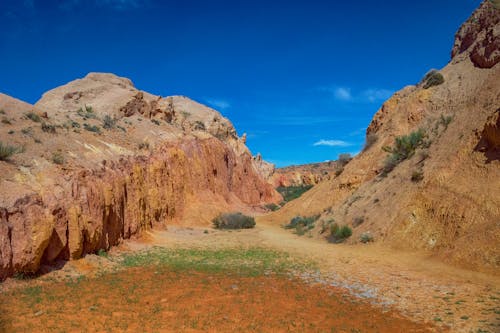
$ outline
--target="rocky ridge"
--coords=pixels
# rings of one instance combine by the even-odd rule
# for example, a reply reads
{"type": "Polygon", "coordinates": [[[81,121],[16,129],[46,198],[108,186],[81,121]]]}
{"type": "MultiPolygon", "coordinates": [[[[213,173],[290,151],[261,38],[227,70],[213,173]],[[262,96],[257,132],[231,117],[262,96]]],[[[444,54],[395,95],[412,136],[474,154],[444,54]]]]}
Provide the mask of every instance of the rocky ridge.
{"type": "Polygon", "coordinates": [[[130,80],[110,74],[91,73],[85,77],[49,91],[34,106],[0,94],[1,119],[0,142],[19,148],[18,152],[0,164],[0,279],[13,274],[36,272],[41,266],[76,258],[119,244],[123,240],[153,228],[162,228],[171,223],[207,225],[214,216],[222,211],[234,210],[249,211],[267,203],[280,201],[281,197],[261,176],[252,156],[230,122],[214,110],[182,96],[158,97],[136,89],[130,80]]]}

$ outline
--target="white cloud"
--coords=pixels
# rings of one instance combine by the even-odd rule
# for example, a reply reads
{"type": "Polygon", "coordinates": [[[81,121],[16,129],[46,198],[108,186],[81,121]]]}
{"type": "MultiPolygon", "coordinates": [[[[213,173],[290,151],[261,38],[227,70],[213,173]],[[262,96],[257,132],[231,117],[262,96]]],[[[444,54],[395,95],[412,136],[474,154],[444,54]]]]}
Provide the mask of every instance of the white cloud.
{"type": "Polygon", "coordinates": [[[334,95],[336,99],[343,101],[349,101],[352,99],[351,90],[350,88],[339,87],[334,90],[334,95]]]}
{"type": "Polygon", "coordinates": [[[141,7],[144,5],[146,1],[142,0],[96,0],[97,5],[102,6],[110,7],[114,9],[120,10],[133,9],[141,7]]]}
{"type": "Polygon", "coordinates": [[[348,142],[341,140],[327,140],[321,139],[313,144],[313,146],[321,146],[340,147],[345,147],[352,146],[352,144],[348,142]]]}
{"type": "Polygon", "coordinates": [[[372,103],[379,101],[384,101],[391,97],[394,93],[394,91],[387,89],[365,89],[360,95],[368,101],[372,103]]]}
{"type": "Polygon", "coordinates": [[[221,99],[206,99],[206,102],[211,106],[220,110],[223,110],[231,107],[231,105],[228,101],[221,99]]]}

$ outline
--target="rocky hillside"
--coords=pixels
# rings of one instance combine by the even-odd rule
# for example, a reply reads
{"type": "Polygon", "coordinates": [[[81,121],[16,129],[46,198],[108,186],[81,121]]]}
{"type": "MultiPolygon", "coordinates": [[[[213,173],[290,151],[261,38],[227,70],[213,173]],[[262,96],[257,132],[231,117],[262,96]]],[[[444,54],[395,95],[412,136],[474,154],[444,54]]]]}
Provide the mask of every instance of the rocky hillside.
{"type": "Polygon", "coordinates": [[[339,175],[342,171],[343,163],[338,161],[330,161],[328,162],[315,163],[300,165],[296,165],[280,168],[276,168],[274,172],[270,175],[269,180],[273,186],[277,187],[282,186],[286,187],[290,186],[315,185],[323,181],[331,179],[339,175]]]}
{"type": "Polygon", "coordinates": [[[406,87],[393,95],[374,116],[367,130],[368,148],[347,164],[340,176],[317,185],[297,200],[286,205],[278,211],[263,218],[274,223],[287,223],[296,215],[321,215],[313,232],[321,237],[328,236],[328,226],[334,223],[351,226],[353,234],[346,242],[353,243],[359,242],[361,236],[401,249],[426,251],[446,261],[476,269],[497,272],[500,265],[500,157],[500,52],[500,9],[496,9],[492,3],[486,0],[457,32],[450,63],[439,71],[430,72],[419,84],[406,87]]]}
{"type": "Polygon", "coordinates": [[[142,231],[176,222],[186,224],[207,224],[218,212],[230,210],[248,211],[265,204],[280,201],[281,197],[261,176],[255,161],[230,122],[216,111],[184,97],[176,96],[161,98],[136,89],[130,80],[110,74],[91,73],[82,79],[76,80],[48,92],[33,106],[5,95],[0,95],[0,158],[0,279],[18,272],[36,272],[41,265],[74,258],[108,248],[142,231]]]}

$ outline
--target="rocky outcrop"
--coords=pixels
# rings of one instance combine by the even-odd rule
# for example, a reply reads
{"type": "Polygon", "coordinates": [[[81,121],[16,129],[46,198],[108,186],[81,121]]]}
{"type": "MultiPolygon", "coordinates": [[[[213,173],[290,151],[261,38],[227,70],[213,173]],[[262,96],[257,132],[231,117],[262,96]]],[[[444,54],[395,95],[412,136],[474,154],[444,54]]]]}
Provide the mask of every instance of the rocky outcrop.
{"type": "Polygon", "coordinates": [[[304,185],[315,185],[323,181],[334,178],[340,171],[338,162],[333,161],[317,163],[291,166],[276,169],[271,176],[270,179],[271,184],[275,187],[301,186],[304,185]]]}
{"type": "Polygon", "coordinates": [[[451,53],[452,59],[463,53],[468,55],[473,64],[480,68],[491,68],[497,64],[500,60],[500,9],[498,4],[494,4],[490,1],[484,1],[481,5],[459,29],[455,36],[455,42],[451,53]]]}
{"type": "Polygon", "coordinates": [[[208,225],[215,214],[223,211],[238,210],[249,211],[267,203],[280,201],[281,197],[257,172],[251,154],[236,133],[231,123],[217,112],[187,98],[175,96],[163,98],[136,90],[130,80],[108,74],[92,73],[86,77],[50,91],[34,106],[0,95],[0,107],[11,124],[0,129],[0,141],[17,147],[24,146],[23,151],[0,163],[0,279],[18,272],[36,272],[41,265],[78,258],[86,254],[109,248],[145,230],[164,227],[171,223],[187,223],[185,217],[196,215],[193,211],[203,210],[202,218],[190,223],[208,225]],[[45,119],[28,116],[30,112],[47,115],[45,119]]]}

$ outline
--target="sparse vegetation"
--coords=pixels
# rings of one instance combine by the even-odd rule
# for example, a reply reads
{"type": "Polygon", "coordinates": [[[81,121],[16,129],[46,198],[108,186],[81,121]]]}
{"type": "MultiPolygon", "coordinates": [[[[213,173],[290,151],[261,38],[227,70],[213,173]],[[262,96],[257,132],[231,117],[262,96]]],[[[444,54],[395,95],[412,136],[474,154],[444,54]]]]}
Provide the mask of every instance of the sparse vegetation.
{"type": "Polygon", "coordinates": [[[0,109],[0,114],[6,114],[4,110],[2,109],[0,109]]]}
{"type": "Polygon", "coordinates": [[[354,219],[352,224],[354,228],[358,227],[360,225],[363,223],[364,223],[365,219],[363,216],[359,216],[355,218],[354,219]]]}
{"type": "Polygon", "coordinates": [[[86,123],[83,124],[84,129],[88,131],[93,132],[100,134],[101,132],[100,128],[98,126],[94,125],[90,125],[86,123]]]}
{"type": "Polygon", "coordinates": [[[350,153],[343,153],[339,154],[337,161],[340,165],[344,166],[352,160],[352,157],[350,153]]]}
{"type": "Polygon", "coordinates": [[[151,119],[151,122],[156,125],[158,126],[161,125],[160,121],[156,119],[151,119]]]}
{"type": "Polygon", "coordinates": [[[138,149],[143,150],[141,149],[146,149],[146,150],[150,148],[149,142],[145,141],[142,142],[138,144],[138,149]]]}
{"type": "Polygon", "coordinates": [[[249,229],[255,227],[255,220],[252,216],[247,216],[239,212],[235,213],[227,213],[221,214],[214,218],[212,222],[215,228],[220,229],[249,229]]]}
{"type": "Polygon", "coordinates": [[[414,170],[411,177],[411,181],[416,182],[420,182],[424,177],[423,171],[421,170],[414,170]]]}
{"type": "Polygon", "coordinates": [[[360,239],[361,242],[364,243],[373,242],[374,240],[373,236],[368,232],[361,234],[360,239]]]}
{"type": "Polygon", "coordinates": [[[304,193],[313,187],[313,185],[300,185],[296,186],[289,186],[287,187],[281,186],[275,189],[283,196],[283,199],[285,203],[295,199],[299,197],[304,193]]]}
{"type": "Polygon", "coordinates": [[[385,146],[382,149],[390,154],[386,159],[384,164],[383,173],[386,174],[390,172],[400,163],[404,160],[412,156],[417,148],[422,145],[424,140],[425,135],[424,130],[420,129],[413,132],[408,135],[396,137],[393,147],[385,146]]]}
{"type": "Polygon", "coordinates": [[[280,206],[274,203],[269,203],[271,204],[266,204],[265,207],[267,210],[274,211],[278,210],[280,207],[280,206]]]}
{"type": "Polygon", "coordinates": [[[11,125],[12,124],[10,120],[8,118],[4,117],[3,117],[1,121],[1,123],[8,125],[11,125]]]}
{"type": "Polygon", "coordinates": [[[56,126],[43,122],[41,126],[41,129],[45,132],[55,134],[56,132],[56,126]]]}
{"type": "Polygon", "coordinates": [[[90,106],[85,106],[85,109],[81,108],[77,111],[77,114],[83,118],[84,120],[91,119],[96,119],[97,117],[97,116],[94,112],[93,108],[90,106]]]}
{"type": "Polygon", "coordinates": [[[352,234],[352,230],[349,226],[345,225],[344,226],[340,226],[336,223],[335,223],[331,225],[330,230],[330,240],[335,243],[343,242],[345,239],[349,238],[352,234]]]}
{"type": "Polygon", "coordinates": [[[9,129],[8,134],[13,134],[16,132],[14,130],[10,130],[9,129]]]}
{"type": "Polygon", "coordinates": [[[71,127],[74,128],[80,128],[80,123],[79,123],[75,121],[71,121],[71,127]]]}
{"type": "Polygon", "coordinates": [[[116,123],[116,120],[110,116],[109,115],[105,115],[103,119],[103,128],[109,130],[114,128],[116,123]]]}
{"type": "Polygon", "coordinates": [[[450,116],[445,116],[441,114],[439,121],[439,123],[445,127],[445,129],[447,129],[449,124],[450,124],[453,119],[453,116],[449,115],[450,116]]]}
{"type": "Polygon", "coordinates": [[[62,153],[60,152],[54,152],[52,155],[52,162],[56,164],[61,165],[65,163],[65,159],[62,153]]]}
{"type": "Polygon", "coordinates": [[[41,117],[35,113],[33,112],[29,112],[25,114],[26,117],[31,120],[35,122],[41,122],[41,117]]]}
{"type": "Polygon", "coordinates": [[[297,216],[291,219],[290,223],[284,226],[285,229],[295,229],[295,233],[298,235],[302,235],[306,232],[314,228],[315,224],[315,222],[319,219],[320,215],[316,215],[307,217],[297,216]]]}
{"type": "Polygon", "coordinates": [[[378,135],[375,133],[368,133],[365,139],[365,143],[363,149],[363,151],[365,151],[371,147],[378,139],[378,135]]]}
{"type": "Polygon", "coordinates": [[[205,125],[203,122],[199,121],[195,121],[194,128],[195,130],[199,130],[204,131],[206,130],[205,125]]]}
{"type": "Polygon", "coordinates": [[[108,254],[105,249],[100,249],[97,251],[97,255],[101,257],[107,258],[108,256],[108,254]]]}
{"type": "Polygon", "coordinates": [[[423,88],[426,89],[430,88],[430,87],[439,85],[443,83],[444,83],[444,78],[442,74],[438,71],[434,69],[432,69],[425,75],[421,82],[422,85],[423,83],[423,88]]]}
{"type": "Polygon", "coordinates": [[[21,133],[27,136],[32,136],[32,128],[30,127],[26,127],[28,128],[23,128],[21,131],[21,133]]]}
{"type": "Polygon", "coordinates": [[[5,144],[3,144],[0,140],[0,160],[5,161],[6,161],[13,155],[22,151],[23,150],[17,147],[5,144]]]}

